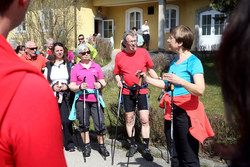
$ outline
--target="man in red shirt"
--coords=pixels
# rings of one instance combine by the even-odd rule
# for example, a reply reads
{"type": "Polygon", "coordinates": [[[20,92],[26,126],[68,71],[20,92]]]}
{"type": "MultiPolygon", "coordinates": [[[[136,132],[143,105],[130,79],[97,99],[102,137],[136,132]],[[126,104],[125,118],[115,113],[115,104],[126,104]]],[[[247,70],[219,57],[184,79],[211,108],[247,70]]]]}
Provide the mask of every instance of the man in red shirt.
{"type": "Polygon", "coordinates": [[[152,78],[159,78],[155,72],[151,67],[154,65],[148,53],[145,49],[141,48],[137,48],[137,34],[132,30],[128,30],[130,31],[125,32],[123,36],[123,40],[126,48],[117,54],[115,60],[115,65],[114,72],[117,83],[118,88],[123,87],[122,95],[125,114],[126,120],[126,127],[128,136],[130,139],[130,148],[126,156],[131,158],[136,153],[137,149],[135,142],[134,133],[132,134],[133,123],[134,117],[134,112],[137,104],[140,115],[140,118],[142,126],[141,133],[142,133],[144,148],[142,152],[142,156],[149,161],[153,161],[153,158],[148,147],[149,141],[150,130],[149,121],[149,112],[148,99],[147,92],[148,94],[147,88],[139,85],[139,79],[135,75],[138,70],[145,72],[147,71],[152,78]],[[125,83],[120,82],[122,75],[125,83]]]}
{"type": "Polygon", "coordinates": [[[37,47],[36,43],[32,41],[28,41],[27,43],[26,41],[25,48],[25,54],[19,57],[23,60],[28,63],[33,65],[34,66],[40,71],[42,71],[44,67],[45,69],[46,63],[48,60],[44,57],[42,55],[36,54],[37,48],[37,47]]]}
{"type": "Polygon", "coordinates": [[[24,17],[30,0],[1,0],[0,5],[0,88],[0,166],[3,167],[66,167],[66,164],[63,149],[60,113],[58,109],[58,105],[51,88],[41,73],[34,67],[26,63],[20,59],[10,45],[6,40],[9,32],[14,28],[20,24],[24,17]]]}

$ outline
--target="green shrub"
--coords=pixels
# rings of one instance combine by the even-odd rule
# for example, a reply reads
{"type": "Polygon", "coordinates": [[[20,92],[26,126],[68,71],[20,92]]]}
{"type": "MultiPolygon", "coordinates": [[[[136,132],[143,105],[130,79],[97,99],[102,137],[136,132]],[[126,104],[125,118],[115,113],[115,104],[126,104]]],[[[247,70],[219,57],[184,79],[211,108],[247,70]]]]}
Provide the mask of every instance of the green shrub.
{"type": "Polygon", "coordinates": [[[164,132],[164,114],[163,109],[162,109],[158,107],[150,107],[150,117],[149,115],[150,123],[150,138],[154,145],[166,145],[166,138],[164,132]]]}
{"type": "Polygon", "coordinates": [[[111,55],[113,50],[112,45],[109,39],[101,38],[97,38],[96,41],[96,49],[98,52],[98,54],[95,60],[95,62],[97,62],[102,67],[110,62],[111,58],[111,55]]]}
{"type": "Polygon", "coordinates": [[[217,142],[225,144],[234,144],[236,143],[238,136],[239,138],[237,131],[235,130],[230,126],[228,124],[224,116],[225,115],[213,114],[208,114],[208,118],[213,129],[215,134],[215,138],[216,142],[217,142]]]}
{"type": "Polygon", "coordinates": [[[153,55],[152,58],[153,63],[154,61],[154,66],[152,68],[157,72],[167,72],[168,69],[172,61],[176,56],[176,54],[169,52],[153,52],[152,55],[153,55]]]}

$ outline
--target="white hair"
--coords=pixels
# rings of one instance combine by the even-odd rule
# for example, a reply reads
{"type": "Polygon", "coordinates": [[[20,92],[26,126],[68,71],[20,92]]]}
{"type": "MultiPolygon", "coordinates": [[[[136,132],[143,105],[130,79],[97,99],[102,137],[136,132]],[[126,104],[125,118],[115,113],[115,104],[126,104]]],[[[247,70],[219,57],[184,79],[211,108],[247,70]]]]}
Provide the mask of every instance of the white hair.
{"type": "Polygon", "coordinates": [[[54,42],[53,38],[49,38],[46,40],[46,44],[50,43],[50,42],[54,43],[54,42]]]}
{"type": "Polygon", "coordinates": [[[133,30],[130,30],[126,31],[123,35],[123,40],[126,41],[127,41],[127,38],[125,38],[129,35],[133,37],[136,36],[137,37],[136,31],[135,33],[133,30]]]}
{"type": "Polygon", "coordinates": [[[90,50],[89,46],[86,44],[81,44],[75,49],[77,50],[75,50],[78,57],[79,57],[80,53],[87,51],[85,50],[90,50]]]}

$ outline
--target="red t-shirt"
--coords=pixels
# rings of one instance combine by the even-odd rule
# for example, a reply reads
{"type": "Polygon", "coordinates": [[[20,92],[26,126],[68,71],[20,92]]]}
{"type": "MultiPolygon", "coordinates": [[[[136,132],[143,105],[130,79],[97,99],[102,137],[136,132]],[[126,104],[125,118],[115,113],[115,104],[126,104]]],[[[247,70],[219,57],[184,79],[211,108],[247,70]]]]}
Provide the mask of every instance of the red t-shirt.
{"type": "Polygon", "coordinates": [[[36,59],[32,59],[25,54],[19,57],[21,58],[21,59],[28,63],[33,65],[34,66],[39,70],[41,71],[43,67],[44,68],[46,66],[46,62],[48,61],[46,58],[41,55],[37,54],[37,55],[36,59]]]}
{"type": "Polygon", "coordinates": [[[4,37],[0,33],[0,95],[0,167],[12,167],[16,166],[21,167],[65,167],[66,163],[63,150],[63,145],[61,123],[60,114],[57,102],[52,90],[48,83],[42,75],[42,73],[32,66],[22,61],[15,53],[4,37]]]}
{"type": "MultiPolygon", "coordinates": [[[[139,70],[146,72],[146,69],[151,67],[154,65],[148,53],[145,49],[141,48],[137,48],[135,53],[128,53],[124,50],[120,52],[116,55],[115,62],[114,74],[118,74],[121,76],[122,74],[126,85],[130,87],[135,84],[139,84],[139,80],[135,75],[135,73],[139,70]]],[[[147,94],[147,89],[140,89],[140,94],[147,94]]],[[[124,88],[122,94],[129,95],[129,90],[124,88]]]]}

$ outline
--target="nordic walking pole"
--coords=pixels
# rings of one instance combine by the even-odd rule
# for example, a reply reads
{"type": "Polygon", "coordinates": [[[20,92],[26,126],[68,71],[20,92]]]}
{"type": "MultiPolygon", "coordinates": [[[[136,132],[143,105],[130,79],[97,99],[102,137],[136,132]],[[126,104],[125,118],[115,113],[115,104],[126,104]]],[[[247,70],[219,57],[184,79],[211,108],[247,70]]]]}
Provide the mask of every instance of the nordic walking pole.
{"type": "MultiPolygon", "coordinates": [[[[115,136],[114,144],[112,139],[112,142],[113,146],[111,145],[112,160],[111,164],[113,165],[114,164],[114,160],[115,148],[117,133],[118,123],[120,111],[120,104],[122,95],[122,91],[123,87],[120,88],[119,97],[118,107],[117,118],[116,125],[115,136]]],[[[121,83],[123,83],[123,76],[122,74],[121,83]]]]}
{"type": "Polygon", "coordinates": [[[173,98],[174,84],[172,83],[170,83],[171,95],[171,151],[170,149],[171,153],[170,154],[171,158],[171,162],[172,162],[173,154],[173,107],[174,103],[173,102],[173,98]]]}
{"type": "MultiPolygon", "coordinates": [[[[134,112],[134,118],[133,122],[132,133],[131,135],[132,137],[135,129],[136,115],[136,110],[138,110],[138,98],[137,96],[136,103],[136,108],[134,112]]],[[[140,75],[139,82],[139,88],[140,86],[141,87],[143,80],[143,76],[140,75]]],[[[130,157],[128,157],[127,166],[128,167],[129,165],[129,161],[130,157]]],[[[140,87],[138,91],[137,89],[137,92],[139,95],[140,87]]],[[[140,74],[142,72],[141,70],[140,74]]]]}
{"type": "MultiPolygon", "coordinates": [[[[87,90],[83,89],[84,100],[83,103],[83,109],[84,121],[83,119],[84,123],[83,121],[84,127],[86,127],[86,100],[85,102],[86,91],[87,90]]],[[[86,132],[84,132],[84,143],[86,146],[86,132]]],[[[84,159],[85,164],[86,162],[86,158],[84,154],[83,153],[84,159]]],[[[86,75],[83,80],[83,83],[85,83],[86,77],[86,75]]]]}
{"type": "MultiPolygon", "coordinates": [[[[162,98],[167,91],[166,92],[167,87],[166,89],[162,89],[162,91],[157,100],[160,102],[162,98]]],[[[167,163],[169,163],[170,159],[170,157],[168,149],[167,150],[167,163]]],[[[163,71],[161,71],[160,76],[163,81],[163,71]]],[[[165,113],[165,108],[163,108],[163,113],[165,113]]]]}
{"type": "MultiPolygon", "coordinates": [[[[104,143],[104,138],[102,130],[104,129],[101,129],[101,122],[102,118],[101,117],[101,112],[100,114],[101,110],[100,108],[99,93],[99,89],[96,89],[97,93],[96,95],[98,104],[98,115],[99,125],[99,129],[101,132],[102,139],[103,141],[103,145],[104,143]]],[[[95,82],[98,82],[97,78],[94,74],[95,82]]],[[[106,157],[104,154],[104,159],[106,162],[106,157]]]]}

